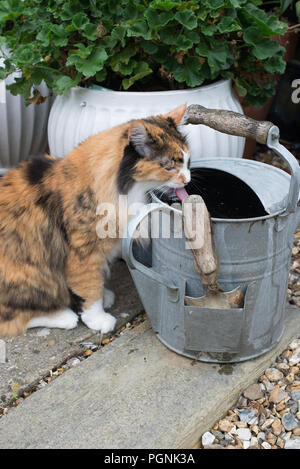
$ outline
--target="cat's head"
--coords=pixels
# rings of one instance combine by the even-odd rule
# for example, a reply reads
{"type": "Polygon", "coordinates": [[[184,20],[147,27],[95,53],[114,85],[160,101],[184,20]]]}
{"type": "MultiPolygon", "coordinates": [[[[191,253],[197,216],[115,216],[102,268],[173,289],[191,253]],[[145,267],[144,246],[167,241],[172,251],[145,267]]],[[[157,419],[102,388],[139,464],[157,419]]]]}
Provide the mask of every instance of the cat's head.
{"type": "Polygon", "coordinates": [[[190,156],[185,137],[177,130],[177,126],[181,121],[186,111],[186,105],[182,105],[165,114],[130,122],[127,135],[128,142],[124,149],[122,161],[120,165],[118,177],[118,184],[120,193],[127,193],[135,182],[145,182],[148,187],[155,188],[160,187],[177,188],[182,187],[187,184],[190,180],[189,160],[190,156]]]}

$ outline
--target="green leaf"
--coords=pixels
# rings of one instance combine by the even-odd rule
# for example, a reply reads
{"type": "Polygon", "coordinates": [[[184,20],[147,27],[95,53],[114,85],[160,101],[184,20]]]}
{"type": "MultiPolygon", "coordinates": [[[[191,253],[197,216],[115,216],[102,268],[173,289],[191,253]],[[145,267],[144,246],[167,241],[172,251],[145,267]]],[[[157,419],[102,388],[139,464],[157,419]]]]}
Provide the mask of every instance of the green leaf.
{"type": "Polygon", "coordinates": [[[203,57],[207,57],[208,64],[212,72],[214,73],[218,71],[228,69],[233,62],[233,56],[229,45],[225,42],[216,41],[212,41],[210,44],[203,42],[197,46],[196,51],[199,55],[203,57]]]}
{"type": "Polygon", "coordinates": [[[282,59],[282,57],[278,55],[274,55],[274,56],[268,59],[264,62],[264,66],[266,71],[272,74],[274,74],[278,73],[283,74],[285,70],[286,66],[286,62],[282,59]]]}
{"type": "Polygon", "coordinates": [[[206,36],[211,37],[215,35],[217,31],[218,27],[217,24],[214,23],[210,24],[209,24],[204,23],[200,24],[200,29],[202,34],[206,36]]]}
{"type": "Polygon", "coordinates": [[[288,8],[291,4],[292,4],[293,0],[280,0],[281,9],[280,10],[280,11],[281,16],[288,8]]]}
{"type": "Polygon", "coordinates": [[[78,14],[78,5],[75,4],[77,3],[66,2],[63,6],[61,11],[60,14],[60,18],[63,20],[72,20],[73,17],[77,14],[78,14]]]}
{"type": "Polygon", "coordinates": [[[78,13],[72,17],[72,23],[77,30],[83,29],[88,23],[89,25],[89,20],[86,14],[84,13],[78,13]]]}
{"type": "Polygon", "coordinates": [[[57,94],[62,94],[69,90],[69,89],[78,85],[78,80],[73,80],[68,76],[65,75],[60,77],[53,83],[53,91],[57,94]]]}
{"type": "Polygon", "coordinates": [[[268,38],[264,38],[259,34],[259,30],[255,27],[250,27],[245,30],[244,35],[244,41],[248,44],[253,45],[253,55],[258,59],[263,60],[267,59],[271,57],[277,53],[285,49],[276,41],[268,38]]]}
{"type": "Polygon", "coordinates": [[[126,35],[126,29],[125,27],[120,25],[114,28],[111,33],[111,37],[112,37],[118,41],[121,41],[122,45],[124,45],[124,39],[126,35]]]}
{"type": "Polygon", "coordinates": [[[204,0],[203,4],[204,3],[207,6],[209,10],[217,10],[225,6],[226,1],[224,0],[204,0]]]}
{"type": "Polygon", "coordinates": [[[197,18],[192,10],[185,10],[183,11],[178,11],[175,15],[175,19],[186,28],[190,30],[195,29],[197,26],[197,18]]]}
{"type": "Polygon", "coordinates": [[[2,80],[6,79],[7,75],[7,72],[5,68],[0,67],[0,80],[2,80]]]}
{"type": "Polygon", "coordinates": [[[19,46],[17,56],[18,54],[18,63],[21,64],[25,64],[29,63],[34,60],[34,46],[32,43],[31,45],[27,45],[24,47],[20,47],[19,46]]]}
{"type": "Polygon", "coordinates": [[[300,23],[300,1],[297,1],[295,6],[296,12],[297,18],[298,16],[298,20],[300,23]]]}
{"type": "Polygon", "coordinates": [[[250,3],[249,3],[244,11],[243,10],[242,16],[247,19],[247,21],[258,29],[259,36],[263,35],[266,36],[281,35],[285,33],[288,27],[286,23],[279,21],[277,16],[267,14],[263,9],[261,9],[250,3]]]}
{"type": "Polygon", "coordinates": [[[4,1],[1,1],[0,6],[0,20],[1,22],[12,21],[16,20],[22,13],[23,11],[23,7],[22,3],[18,0],[8,0],[4,1]]]}
{"type": "Polygon", "coordinates": [[[150,41],[143,40],[142,39],[140,44],[143,49],[146,53],[151,55],[157,52],[158,50],[158,45],[150,41]]]}
{"type": "Polygon", "coordinates": [[[88,23],[83,28],[82,32],[82,36],[87,38],[88,39],[93,41],[97,39],[98,35],[97,26],[96,24],[88,23]]]}
{"type": "Polygon", "coordinates": [[[167,70],[173,74],[175,79],[180,83],[186,83],[187,86],[192,87],[198,86],[202,84],[205,78],[202,72],[202,65],[199,59],[193,57],[189,57],[184,60],[183,63],[179,63],[171,57],[167,57],[164,64],[167,70]]]}
{"type": "Polygon", "coordinates": [[[242,29],[240,24],[233,18],[229,16],[223,16],[220,21],[217,25],[218,30],[221,34],[230,32],[235,31],[241,30],[242,29]]]}
{"type": "Polygon", "coordinates": [[[243,84],[243,80],[237,78],[234,80],[236,87],[237,91],[240,97],[245,97],[247,94],[247,90],[243,84]]]}
{"type": "Polygon", "coordinates": [[[149,29],[148,25],[145,20],[140,20],[129,26],[128,30],[127,31],[127,36],[130,37],[142,37],[147,40],[150,40],[152,37],[151,31],[149,29]]]}
{"type": "Polygon", "coordinates": [[[65,29],[63,25],[58,25],[54,24],[50,26],[52,34],[51,41],[55,46],[59,47],[63,47],[67,45],[68,43],[68,37],[65,31],[65,29]]]}
{"type": "Polygon", "coordinates": [[[23,76],[20,78],[15,78],[15,80],[13,84],[7,85],[7,89],[12,93],[10,94],[16,95],[20,94],[25,98],[29,98],[31,95],[32,82],[24,77],[23,76]]]}
{"type": "Polygon", "coordinates": [[[166,10],[166,11],[170,10],[175,7],[179,6],[181,4],[181,0],[154,0],[150,2],[149,6],[152,8],[160,10],[166,10]]]}
{"type": "Polygon", "coordinates": [[[174,13],[170,11],[166,11],[159,13],[158,11],[151,8],[148,8],[145,13],[145,16],[147,20],[150,27],[150,28],[155,29],[160,29],[168,24],[174,17],[174,13]]]}
{"type": "Polygon", "coordinates": [[[105,79],[107,75],[107,71],[104,67],[104,69],[96,73],[96,79],[98,83],[100,83],[105,80],[105,79]]]}
{"type": "Polygon", "coordinates": [[[129,78],[127,78],[123,79],[122,84],[124,89],[126,90],[129,88],[137,81],[152,73],[152,70],[146,62],[139,62],[133,71],[134,75],[129,78]]]}
{"type": "Polygon", "coordinates": [[[128,65],[129,62],[131,58],[135,55],[136,55],[136,48],[134,44],[130,44],[125,48],[118,54],[114,55],[111,59],[111,66],[114,71],[119,72],[123,74],[127,74],[131,72],[126,72],[123,70],[128,70],[128,68],[126,68],[122,65],[128,65]]]}
{"type": "Polygon", "coordinates": [[[78,71],[82,73],[84,76],[88,77],[92,76],[96,74],[96,72],[101,71],[104,63],[108,57],[108,56],[105,50],[102,46],[96,46],[92,51],[88,57],[83,57],[79,55],[75,54],[70,55],[67,60],[67,65],[74,65],[78,71]]]}

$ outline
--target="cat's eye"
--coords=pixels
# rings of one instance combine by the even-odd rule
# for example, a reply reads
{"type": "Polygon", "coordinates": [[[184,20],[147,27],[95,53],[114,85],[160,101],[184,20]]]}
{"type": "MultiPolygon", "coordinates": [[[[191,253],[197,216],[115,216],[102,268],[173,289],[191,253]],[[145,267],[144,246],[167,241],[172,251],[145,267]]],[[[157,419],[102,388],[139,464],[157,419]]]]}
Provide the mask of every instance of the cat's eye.
{"type": "Polygon", "coordinates": [[[164,169],[168,171],[175,169],[175,164],[174,160],[170,160],[165,164],[163,165],[164,169]]]}

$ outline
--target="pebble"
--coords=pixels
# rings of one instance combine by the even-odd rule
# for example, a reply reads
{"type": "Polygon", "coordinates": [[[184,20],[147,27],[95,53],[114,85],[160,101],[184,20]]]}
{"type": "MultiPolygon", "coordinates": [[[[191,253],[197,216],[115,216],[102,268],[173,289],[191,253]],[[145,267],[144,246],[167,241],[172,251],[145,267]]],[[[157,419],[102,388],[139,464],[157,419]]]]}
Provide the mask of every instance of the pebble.
{"type": "Polygon", "coordinates": [[[249,386],[248,386],[244,392],[243,393],[244,397],[250,400],[256,400],[261,398],[264,397],[264,394],[259,384],[253,384],[249,386]]]}
{"type": "Polygon", "coordinates": [[[237,430],[237,435],[240,440],[250,440],[251,438],[251,433],[250,429],[246,428],[240,428],[238,429],[237,430]]]}
{"type": "Polygon", "coordinates": [[[251,443],[250,442],[250,441],[245,440],[241,443],[243,443],[243,449],[248,449],[249,448],[251,443]]]}
{"type": "Polygon", "coordinates": [[[225,440],[228,441],[232,441],[230,442],[234,441],[234,436],[232,434],[228,433],[227,433],[225,435],[225,440]]]}
{"type": "Polygon", "coordinates": [[[294,429],[298,427],[298,422],[296,418],[289,412],[288,412],[284,414],[282,418],[282,423],[285,429],[289,431],[294,429]]]}
{"type": "Polygon", "coordinates": [[[224,419],[219,422],[219,429],[224,432],[229,432],[234,428],[234,424],[230,421],[226,419],[224,419]]]}
{"type": "Polygon", "coordinates": [[[215,436],[211,433],[209,432],[205,432],[202,436],[202,443],[203,447],[205,447],[213,444],[215,440],[215,436]]]}
{"type": "Polygon", "coordinates": [[[271,449],[272,448],[270,443],[269,443],[265,441],[266,442],[264,442],[260,445],[265,449],[271,449]]]}
{"type": "Polygon", "coordinates": [[[37,336],[42,337],[46,337],[51,333],[50,329],[46,328],[43,328],[37,332],[37,336]]]}
{"type": "MultiPolygon", "coordinates": [[[[296,401],[300,401],[300,391],[295,391],[291,393],[291,395],[292,399],[296,401]]],[[[299,410],[300,412],[300,407],[299,410]]]]}
{"type": "Polygon", "coordinates": [[[261,427],[262,430],[266,430],[267,429],[271,426],[274,421],[274,418],[270,418],[268,419],[267,419],[261,427]]]}
{"type": "Polygon", "coordinates": [[[267,440],[271,445],[275,445],[277,439],[275,435],[270,432],[267,436],[267,440]]]}
{"type": "Polygon", "coordinates": [[[282,427],[281,422],[279,418],[275,418],[272,424],[272,429],[274,433],[274,435],[278,436],[280,435],[282,431],[282,427]]]}
{"type": "Polygon", "coordinates": [[[248,426],[247,422],[243,421],[240,421],[236,423],[236,426],[239,428],[248,428],[248,426]]]}
{"type": "Polygon", "coordinates": [[[257,435],[257,438],[264,441],[266,440],[266,436],[265,433],[260,431],[257,435]]]}
{"type": "Polygon", "coordinates": [[[254,417],[256,417],[257,412],[251,409],[240,409],[238,413],[239,413],[239,415],[240,421],[244,422],[249,423],[253,420],[254,417]]]}
{"type": "Polygon", "coordinates": [[[300,438],[298,437],[296,437],[292,439],[287,440],[285,444],[284,449],[300,449],[300,438]]]}
{"type": "Polygon", "coordinates": [[[288,396],[289,395],[278,386],[277,386],[272,390],[271,390],[269,398],[269,402],[278,403],[287,398],[288,396]]]}
{"type": "Polygon", "coordinates": [[[254,448],[257,448],[258,446],[258,438],[253,436],[252,435],[250,442],[250,446],[254,448]]]}
{"type": "Polygon", "coordinates": [[[220,441],[220,440],[224,439],[224,435],[221,431],[215,430],[214,429],[211,433],[220,441]]]}
{"type": "Polygon", "coordinates": [[[289,358],[289,364],[293,366],[294,365],[298,365],[296,364],[300,363],[300,346],[299,349],[297,349],[295,353],[289,358]]]}
{"type": "MultiPolygon", "coordinates": [[[[290,343],[289,348],[293,350],[298,349],[296,348],[300,347],[300,339],[296,339],[294,340],[290,343]]],[[[299,288],[299,285],[298,286],[299,288]]]]}
{"type": "Polygon", "coordinates": [[[76,366],[76,365],[80,364],[80,360],[78,358],[74,357],[74,358],[69,359],[66,363],[67,366],[71,368],[72,367],[76,366]]]}
{"type": "Polygon", "coordinates": [[[279,370],[275,368],[270,368],[266,370],[265,374],[267,378],[271,381],[278,381],[282,379],[283,377],[283,373],[279,370]]]}

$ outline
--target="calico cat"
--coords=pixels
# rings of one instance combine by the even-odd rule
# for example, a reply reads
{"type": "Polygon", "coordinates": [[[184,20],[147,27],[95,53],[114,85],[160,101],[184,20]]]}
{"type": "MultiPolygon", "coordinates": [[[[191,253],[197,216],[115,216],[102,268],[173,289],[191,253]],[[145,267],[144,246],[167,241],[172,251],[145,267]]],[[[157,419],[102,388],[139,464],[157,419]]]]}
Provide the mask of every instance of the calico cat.
{"type": "Polygon", "coordinates": [[[105,201],[117,205],[120,194],[128,195],[128,201],[145,202],[146,192],[159,186],[182,187],[190,181],[190,172],[188,168],[189,153],[185,139],[176,128],[185,114],[186,106],[182,105],[167,114],[131,121],[102,132],[87,139],[63,159],[46,155],[21,164],[4,175],[0,181],[0,336],[14,336],[34,327],[49,327],[69,329],[76,327],[79,313],[83,322],[90,328],[105,333],[114,328],[116,319],[104,310],[112,305],[115,295],[104,287],[104,271],[108,260],[112,258],[121,239],[113,238],[99,239],[96,229],[99,218],[97,206],[105,201]]]}

